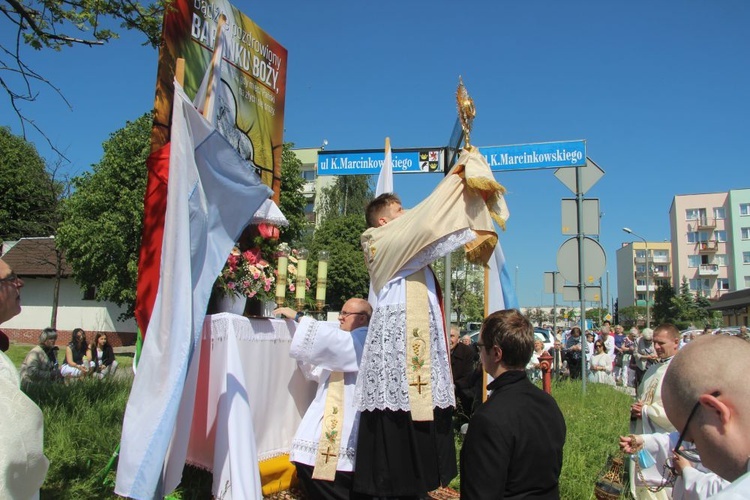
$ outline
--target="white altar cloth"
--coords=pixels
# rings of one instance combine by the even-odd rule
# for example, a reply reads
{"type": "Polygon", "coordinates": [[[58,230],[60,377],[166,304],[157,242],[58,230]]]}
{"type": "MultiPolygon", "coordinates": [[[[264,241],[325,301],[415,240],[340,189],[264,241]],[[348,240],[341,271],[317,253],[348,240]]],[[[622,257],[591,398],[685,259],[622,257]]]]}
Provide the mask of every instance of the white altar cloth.
{"type": "Polygon", "coordinates": [[[194,414],[186,462],[214,472],[213,495],[223,494],[222,498],[242,497],[237,488],[255,490],[252,485],[240,484],[248,478],[259,481],[258,462],[288,454],[293,436],[308,406],[315,396],[316,384],[306,380],[288,353],[296,324],[290,320],[251,319],[228,313],[206,316],[201,341],[201,351],[194,414]]]}

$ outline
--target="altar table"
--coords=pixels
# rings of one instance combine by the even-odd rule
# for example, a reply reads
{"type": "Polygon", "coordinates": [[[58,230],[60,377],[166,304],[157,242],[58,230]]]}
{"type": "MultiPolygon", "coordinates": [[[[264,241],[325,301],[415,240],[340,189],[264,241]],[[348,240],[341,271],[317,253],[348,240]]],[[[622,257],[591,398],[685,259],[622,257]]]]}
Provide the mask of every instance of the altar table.
{"type": "Polygon", "coordinates": [[[292,439],[304,413],[315,396],[316,384],[305,379],[288,352],[296,325],[292,320],[252,319],[228,313],[206,316],[202,333],[195,407],[186,462],[214,472],[213,494],[223,498],[240,497],[252,489],[259,473],[263,495],[288,488],[294,469],[288,458],[292,439]]]}

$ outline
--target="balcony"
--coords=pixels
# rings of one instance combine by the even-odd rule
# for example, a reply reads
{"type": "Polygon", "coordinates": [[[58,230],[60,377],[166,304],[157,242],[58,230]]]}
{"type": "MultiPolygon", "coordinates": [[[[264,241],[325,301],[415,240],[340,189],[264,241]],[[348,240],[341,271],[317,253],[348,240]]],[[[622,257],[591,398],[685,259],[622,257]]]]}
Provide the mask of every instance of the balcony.
{"type": "Polygon", "coordinates": [[[671,276],[670,275],[669,271],[665,270],[655,270],[651,275],[655,278],[668,278],[671,276]]]}
{"type": "Polygon", "coordinates": [[[716,218],[701,217],[696,221],[698,230],[707,229],[712,229],[716,227],[716,218]]]}
{"type": "Polygon", "coordinates": [[[719,272],[719,266],[716,264],[701,264],[698,271],[699,276],[718,276],[719,272]]]}
{"type": "MultiPolygon", "coordinates": [[[[637,292],[646,292],[647,288],[648,287],[644,284],[645,285],[636,285],[635,289],[636,289],[637,292]]],[[[650,292],[655,292],[657,287],[652,282],[648,288],[650,292]]]]}
{"type": "Polygon", "coordinates": [[[642,264],[640,265],[646,264],[647,259],[645,258],[647,257],[635,257],[634,259],[634,263],[637,264],[642,264]]]}
{"type": "Polygon", "coordinates": [[[718,250],[718,242],[715,240],[708,241],[702,241],[697,243],[699,252],[702,254],[707,253],[716,253],[718,250]]]}

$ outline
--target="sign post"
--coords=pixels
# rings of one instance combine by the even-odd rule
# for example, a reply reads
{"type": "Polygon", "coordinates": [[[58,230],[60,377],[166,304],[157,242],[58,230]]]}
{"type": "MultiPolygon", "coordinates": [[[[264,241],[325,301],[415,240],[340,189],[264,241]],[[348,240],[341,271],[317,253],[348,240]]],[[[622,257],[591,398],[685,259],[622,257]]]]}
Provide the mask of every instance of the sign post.
{"type": "MultiPolygon", "coordinates": [[[[568,240],[563,244],[558,252],[558,267],[565,278],[572,282],[577,282],[578,296],[580,303],[580,326],[582,334],[582,349],[584,354],[584,360],[582,368],[582,389],[585,394],[588,369],[585,360],[585,354],[587,350],[585,333],[586,329],[585,301],[587,297],[586,288],[586,275],[585,264],[588,258],[593,271],[589,271],[588,279],[592,282],[600,277],[604,269],[606,260],[603,250],[598,242],[590,238],[585,238],[585,230],[594,225],[598,236],[598,224],[584,224],[584,213],[587,207],[584,203],[583,195],[604,175],[604,171],[594,162],[586,158],[585,166],[573,168],[559,168],[554,175],[576,195],[576,218],[577,236],[568,240]],[[574,261],[571,255],[573,246],[577,246],[577,269],[569,265],[570,261],[574,261]]],[[[597,295],[602,295],[600,287],[597,295]]],[[[594,215],[598,220],[598,212],[594,215]]],[[[587,219],[592,220],[590,215],[587,219]]]]}

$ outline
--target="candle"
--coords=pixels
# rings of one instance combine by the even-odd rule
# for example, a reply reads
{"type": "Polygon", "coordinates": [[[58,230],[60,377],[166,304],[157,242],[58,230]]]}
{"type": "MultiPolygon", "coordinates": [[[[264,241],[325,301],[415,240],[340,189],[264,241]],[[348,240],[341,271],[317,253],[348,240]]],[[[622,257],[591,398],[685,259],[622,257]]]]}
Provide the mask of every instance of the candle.
{"type": "Polygon", "coordinates": [[[317,254],[319,259],[318,266],[316,294],[316,301],[324,305],[325,303],[328,265],[329,255],[329,251],[321,251],[317,254]]]}
{"type": "Polygon", "coordinates": [[[297,275],[296,284],[295,298],[299,300],[304,300],[306,292],[306,281],[307,261],[309,253],[307,249],[300,249],[298,253],[297,275]]]}
{"type": "Polygon", "coordinates": [[[275,295],[277,304],[282,305],[286,295],[287,276],[288,268],[288,255],[286,251],[281,251],[278,253],[277,274],[277,282],[275,295]]]}

